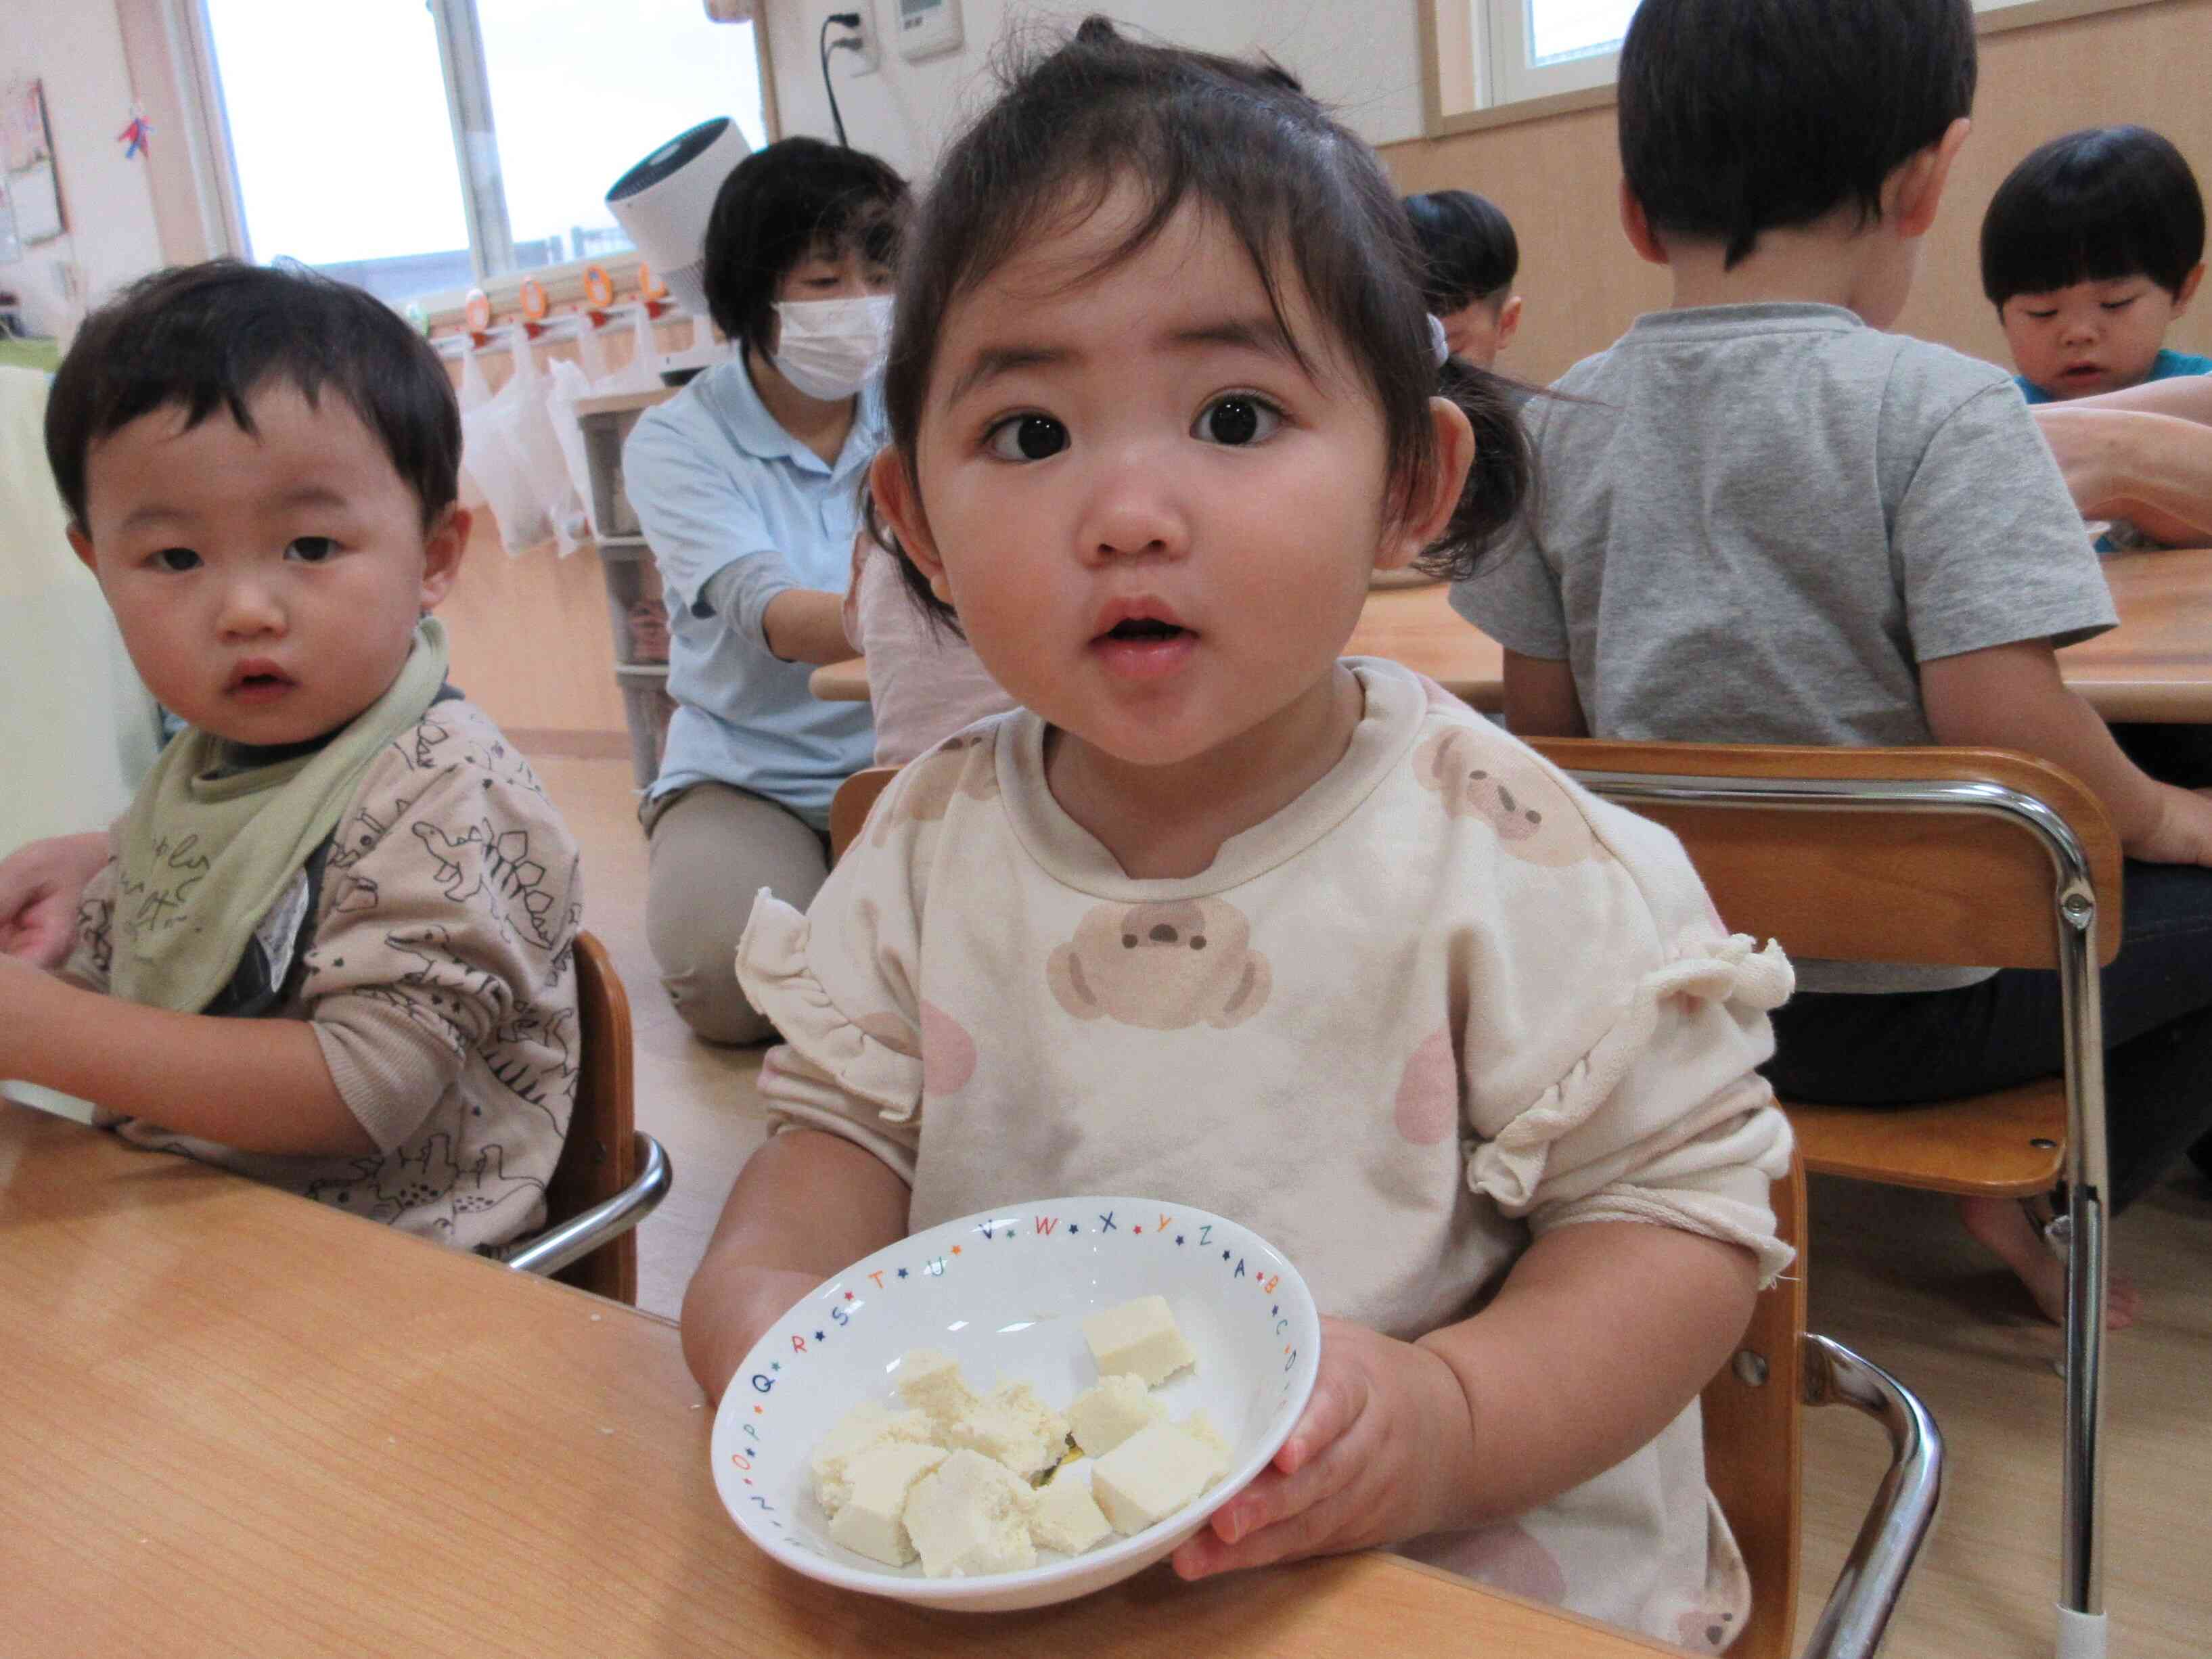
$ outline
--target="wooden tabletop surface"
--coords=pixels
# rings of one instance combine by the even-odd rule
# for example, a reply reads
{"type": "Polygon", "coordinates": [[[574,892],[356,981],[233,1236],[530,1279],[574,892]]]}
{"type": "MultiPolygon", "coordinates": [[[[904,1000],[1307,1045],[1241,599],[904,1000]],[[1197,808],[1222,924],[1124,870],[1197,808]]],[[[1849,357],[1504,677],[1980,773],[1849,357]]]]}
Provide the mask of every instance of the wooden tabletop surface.
{"type": "Polygon", "coordinates": [[[2101,562],[2120,619],[2118,628],[2059,653],[2058,659],[2064,679],[2109,720],[2212,723],[2212,549],[2159,550],[2112,556],[2101,562]]]}
{"type": "Polygon", "coordinates": [[[551,1656],[1010,1656],[1329,1659],[1379,1652],[1620,1659],[1673,1651],[1377,1554],[1351,1557],[1185,1586],[1161,1568],[1083,1601],[1029,1613],[960,1615],[835,1591],[781,1568],[746,1542],[719,1504],[707,1468],[709,1419],[669,1323],[173,1158],[136,1151],[79,1125],[0,1101],[0,1649],[15,1659],[94,1654],[355,1656],[417,1650],[548,1658],[551,1656]]]}
{"type": "MultiPolygon", "coordinates": [[[[2212,548],[2118,556],[2102,562],[2121,623],[2109,633],[2058,653],[2062,673],[2108,720],[2212,722],[2212,548]]],[[[1371,592],[1346,653],[1400,661],[1428,675],[1479,708],[1495,713],[1503,707],[1503,652],[1496,643],[1449,610],[1448,587],[1440,585],[1371,592]]],[[[810,680],[816,696],[832,701],[860,701],[868,696],[865,660],[854,659],[817,669],[810,680]]]]}

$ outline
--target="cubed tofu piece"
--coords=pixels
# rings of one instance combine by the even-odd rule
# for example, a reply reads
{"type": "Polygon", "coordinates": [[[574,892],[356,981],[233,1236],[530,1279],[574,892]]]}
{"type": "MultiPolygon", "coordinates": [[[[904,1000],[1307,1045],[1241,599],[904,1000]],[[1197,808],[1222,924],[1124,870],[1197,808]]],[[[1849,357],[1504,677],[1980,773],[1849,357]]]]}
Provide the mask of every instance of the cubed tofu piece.
{"type": "Polygon", "coordinates": [[[1151,1423],[1167,1420],[1166,1407],[1152,1396],[1145,1379],[1130,1372],[1104,1376],[1097,1385],[1078,1395],[1068,1409],[1070,1431],[1079,1449],[1093,1458],[1102,1456],[1151,1423]]]}
{"type": "Polygon", "coordinates": [[[1125,1534],[1134,1534],[1164,1518],[1202,1493],[1226,1473],[1227,1460],[1212,1446],[1172,1423],[1158,1423],[1143,1429],[1095,1463],[1091,1486],[1096,1501],[1115,1528],[1125,1534]]]}
{"type": "Polygon", "coordinates": [[[1085,1317],[1081,1325],[1102,1376],[1131,1372],[1150,1385],[1157,1385],[1178,1370],[1194,1364],[1196,1357],[1181,1334],[1164,1296],[1151,1295],[1085,1317]]]}
{"type": "Polygon", "coordinates": [[[1025,1381],[1002,1382],[990,1395],[977,1402],[952,1425],[945,1436],[949,1446],[971,1449],[999,1462],[1025,1480],[1058,1464],[1064,1451],[1068,1431],[1066,1417],[1046,1405],[1025,1381]]]}
{"type": "Polygon", "coordinates": [[[1186,1433],[1209,1447],[1218,1455],[1224,1471],[1232,1460],[1231,1448],[1226,1437],[1212,1422],[1207,1413],[1201,1408],[1194,1410],[1178,1426],[1186,1433]]]}
{"type": "Polygon", "coordinates": [[[809,1462],[815,1495],[827,1513],[834,1516],[851,1499],[848,1471],[853,1460],[878,1446],[893,1443],[917,1444],[930,1442],[933,1430],[927,1414],[920,1411],[892,1411],[876,1402],[864,1401],[841,1418],[817,1446],[809,1462]]]}
{"type": "Polygon", "coordinates": [[[1051,1482],[1037,1492],[1029,1522],[1030,1538],[1036,1547],[1073,1555],[1085,1553],[1115,1530],[1101,1509],[1079,1471],[1084,1460],[1076,1460],[1061,1467],[1051,1482]]]}
{"type": "Polygon", "coordinates": [[[871,1448],[851,1461],[848,1471],[851,1498],[831,1518],[828,1529],[830,1539],[846,1547],[892,1567],[903,1566],[916,1558],[902,1518],[912,1486],[946,1459],[946,1449],[934,1445],[887,1443],[871,1448]]]}
{"type": "Polygon", "coordinates": [[[957,1363],[951,1356],[933,1349],[918,1348],[904,1352],[897,1366],[896,1382],[900,1396],[908,1407],[923,1410],[938,1431],[946,1431],[977,1403],[977,1397],[960,1373],[957,1363]]]}
{"type": "Polygon", "coordinates": [[[911,1541],[921,1555],[925,1574],[930,1577],[972,1577],[1025,1569],[1036,1564],[1027,1522],[1036,1503],[1033,1489],[1001,1464],[969,1449],[957,1449],[911,1489],[902,1516],[911,1541]]]}

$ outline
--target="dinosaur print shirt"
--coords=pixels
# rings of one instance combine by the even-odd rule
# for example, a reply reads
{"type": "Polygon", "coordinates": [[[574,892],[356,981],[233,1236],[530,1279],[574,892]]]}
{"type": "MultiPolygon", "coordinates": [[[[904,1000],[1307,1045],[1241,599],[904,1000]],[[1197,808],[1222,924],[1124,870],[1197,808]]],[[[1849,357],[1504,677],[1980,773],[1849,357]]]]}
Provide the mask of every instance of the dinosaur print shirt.
{"type": "MultiPolygon", "coordinates": [[[[576,846],[529,767],[482,710],[459,698],[440,701],[369,764],[326,849],[272,909],[252,946],[272,989],[251,1011],[311,1023],[340,1095],[381,1151],[367,1156],[300,1157],[252,1154],[169,1131],[148,1120],[107,1115],[103,1123],[134,1143],[191,1157],[443,1243],[470,1249],[507,1242],[543,1224],[544,1193],[567,1131],[577,1079],[577,1000],[572,947],[582,903],[576,846]]],[[[118,867],[112,859],[84,892],[69,974],[95,988],[106,989],[118,867]]]]}
{"type": "MultiPolygon", "coordinates": [[[[1236,1217],[1290,1255],[1325,1310],[1407,1340],[1474,1313],[1538,1234],[1578,1223],[1635,1221],[1689,1230],[1741,1245],[1770,1280],[1790,1258],[1774,1234],[1768,1184],[1787,1169],[1790,1133],[1756,1067],[1772,1053],[1767,1012],[1789,993],[1791,972],[1778,951],[1727,933],[1670,833],[1598,799],[1436,685],[1394,664],[1355,659],[1365,711],[1340,763],[1280,813],[1226,842],[1206,872],[1184,879],[1135,879],[1056,805],[1044,781],[1044,724],[1024,711],[973,726],[903,769],[805,916],[763,893],[739,947],[739,980],[785,1038],[763,1065],[772,1123],[830,1131],[869,1149],[909,1182],[914,1229],[1010,1201],[1087,1191],[1137,1194],[1236,1217]]],[[[1406,1552],[1507,1589],[1710,1652],[1728,1644],[1749,1607],[1740,1553],[1706,1492],[1697,1405],[1616,1468],[1510,1523],[1415,1540],[1406,1552]]]]}

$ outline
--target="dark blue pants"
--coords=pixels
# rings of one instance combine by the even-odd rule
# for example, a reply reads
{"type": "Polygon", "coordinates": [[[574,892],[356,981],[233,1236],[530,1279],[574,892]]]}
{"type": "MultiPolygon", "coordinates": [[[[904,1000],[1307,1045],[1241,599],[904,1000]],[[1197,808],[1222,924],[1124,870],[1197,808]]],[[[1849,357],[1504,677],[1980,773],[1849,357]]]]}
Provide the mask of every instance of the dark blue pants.
{"type": "MultiPolygon", "coordinates": [[[[2128,862],[2124,871],[2122,947],[2102,976],[2112,1201],[2115,1213],[2154,1185],[2185,1152],[2212,1162],[2212,868],[2128,862]]],[[[1920,1103],[2011,1086],[2062,1072],[2063,1030],[2058,975],[2049,970],[2006,969],[1976,985],[1945,991],[1861,995],[1802,993],[1774,1014],[1779,1051],[1766,1070],[1781,1097],[1814,1103],[1883,1106],[1920,1103]]]]}

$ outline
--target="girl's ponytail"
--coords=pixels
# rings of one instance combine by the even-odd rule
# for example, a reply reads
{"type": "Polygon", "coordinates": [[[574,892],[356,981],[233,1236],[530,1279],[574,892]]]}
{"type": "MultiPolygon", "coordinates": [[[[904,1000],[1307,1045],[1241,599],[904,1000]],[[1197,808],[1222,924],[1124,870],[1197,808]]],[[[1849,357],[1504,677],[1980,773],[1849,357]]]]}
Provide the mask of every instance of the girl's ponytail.
{"type": "Polygon", "coordinates": [[[1431,574],[1456,580],[1469,578],[1478,569],[1496,536],[1528,507],[1538,486],[1534,458],[1509,381],[1455,356],[1448,356],[1438,371],[1437,395],[1455,403],[1466,415],[1474,432],[1474,454],[1456,507],[1442,535],[1416,560],[1416,567],[1431,574]]]}

